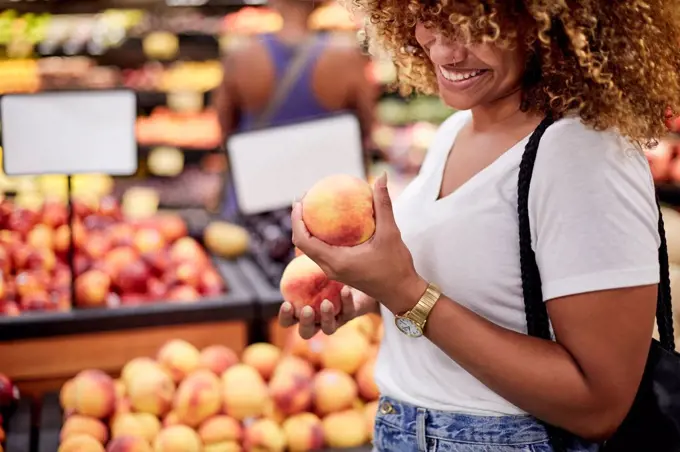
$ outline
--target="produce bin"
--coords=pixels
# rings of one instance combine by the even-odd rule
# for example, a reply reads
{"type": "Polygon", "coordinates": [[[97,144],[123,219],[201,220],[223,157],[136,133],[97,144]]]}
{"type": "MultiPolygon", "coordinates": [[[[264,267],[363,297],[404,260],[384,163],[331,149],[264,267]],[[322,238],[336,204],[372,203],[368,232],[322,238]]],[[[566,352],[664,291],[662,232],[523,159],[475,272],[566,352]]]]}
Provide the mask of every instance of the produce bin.
{"type": "MultiPolygon", "coordinates": [[[[40,417],[40,428],[37,452],[58,452],[60,431],[62,425],[63,413],[60,406],[58,394],[54,393],[49,393],[43,399],[42,409],[40,417]]],[[[326,449],[322,452],[371,452],[371,445],[367,445],[359,448],[341,449],[326,449]]],[[[7,452],[13,452],[11,449],[7,452]]],[[[16,450],[21,452],[21,449],[16,450]]]]}
{"type": "Polygon", "coordinates": [[[125,362],[136,356],[147,355],[171,338],[185,339],[200,347],[217,343],[225,345],[239,352],[247,345],[249,323],[255,316],[254,294],[235,263],[213,257],[213,263],[229,289],[227,293],[189,303],[175,302],[162,302],[112,308],[74,309],[68,312],[36,313],[24,313],[17,317],[0,317],[0,367],[26,394],[39,395],[56,389],[68,378],[84,368],[97,368],[116,374],[125,362]]]}
{"type": "Polygon", "coordinates": [[[6,439],[2,444],[5,452],[31,452],[31,404],[28,399],[22,398],[18,403],[16,408],[4,417],[3,427],[6,434],[6,439]]]}

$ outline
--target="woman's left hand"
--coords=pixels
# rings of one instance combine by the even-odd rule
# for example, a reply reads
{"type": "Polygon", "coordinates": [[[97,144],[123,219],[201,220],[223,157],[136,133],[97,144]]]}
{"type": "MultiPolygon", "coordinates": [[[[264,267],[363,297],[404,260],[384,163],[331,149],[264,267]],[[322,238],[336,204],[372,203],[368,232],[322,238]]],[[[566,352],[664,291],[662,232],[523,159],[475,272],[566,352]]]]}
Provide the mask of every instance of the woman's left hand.
{"type": "Polygon", "coordinates": [[[373,193],[376,228],[374,235],[367,241],[354,247],[341,247],[329,245],[310,235],[302,219],[302,206],[300,202],[295,203],[292,213],[293,242],[295,246],[317,263],[329,278],[354,288],[376,299],[394,313],[401,313],[412,308],[426,289],[427,284],[416,272],[411,254],[402,240],[401,235],[394,218],[391,199],[386,186],[387,179],[384,175],[375,182],[373,193]]]}

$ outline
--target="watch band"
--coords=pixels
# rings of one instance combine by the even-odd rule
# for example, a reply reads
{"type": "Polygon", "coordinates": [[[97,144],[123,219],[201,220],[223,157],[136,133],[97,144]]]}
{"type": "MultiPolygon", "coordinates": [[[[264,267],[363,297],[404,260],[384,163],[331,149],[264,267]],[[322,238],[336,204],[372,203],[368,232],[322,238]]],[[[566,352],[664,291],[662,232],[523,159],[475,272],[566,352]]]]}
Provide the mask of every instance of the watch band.
{"type": "Polygon", "coordinates": [[[421,297],[417,304],[409,311],[408,316],[422,328],[426,322],[429,315],[432,309],[441,296],[441,290],[436,285],[429,283],[425,292],[421,297]]]}

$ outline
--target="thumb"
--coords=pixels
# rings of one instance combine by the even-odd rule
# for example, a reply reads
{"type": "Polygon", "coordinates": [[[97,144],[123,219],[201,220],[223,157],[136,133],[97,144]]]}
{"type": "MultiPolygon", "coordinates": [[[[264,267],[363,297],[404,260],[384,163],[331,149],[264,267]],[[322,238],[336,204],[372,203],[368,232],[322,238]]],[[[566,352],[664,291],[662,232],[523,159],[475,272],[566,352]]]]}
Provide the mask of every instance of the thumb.
{"type": "Polygon", "coordinates": [[[385,172],[375,181],[373,192],[373,196],[376,224],[376,230],[385,230],[394,227],[395,223],[391,198],[387,188],[387,173],[385,172]]]}

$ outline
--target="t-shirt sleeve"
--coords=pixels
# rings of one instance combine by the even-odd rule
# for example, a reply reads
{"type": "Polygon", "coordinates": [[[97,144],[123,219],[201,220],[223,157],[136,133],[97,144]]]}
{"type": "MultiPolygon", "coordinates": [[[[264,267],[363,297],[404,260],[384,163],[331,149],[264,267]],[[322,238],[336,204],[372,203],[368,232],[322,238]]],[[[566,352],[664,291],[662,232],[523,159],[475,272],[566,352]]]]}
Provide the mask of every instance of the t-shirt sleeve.
{"type": "Polygon", "coordinates": [[[658,232],[658,215],[653,184],[646,159],[641,149],[614,132],[599,132],[586,127],[577,119],[564,119],[549,127],[540,143],[529,194],[529,210],[533,246],[541,276],[545,300],[587,292],[655,284],[659,282],[658,248],[660,243],[658,232]]]}

